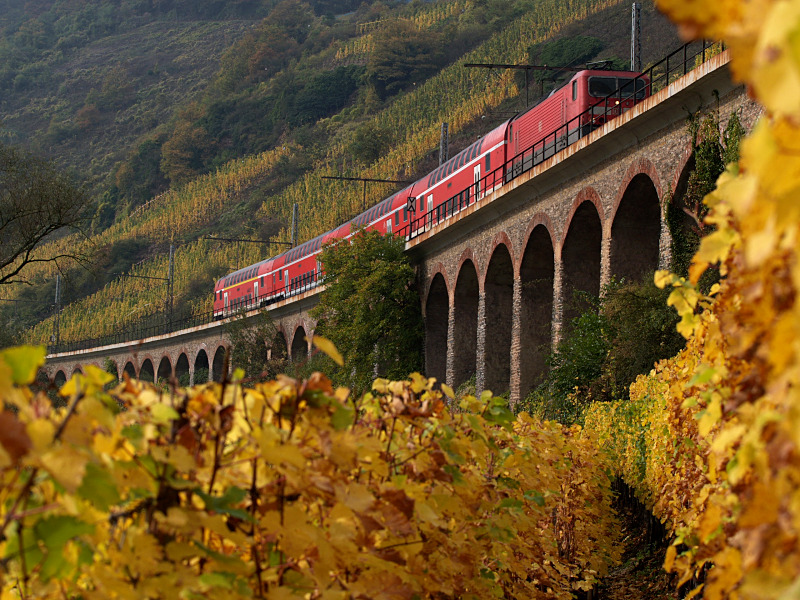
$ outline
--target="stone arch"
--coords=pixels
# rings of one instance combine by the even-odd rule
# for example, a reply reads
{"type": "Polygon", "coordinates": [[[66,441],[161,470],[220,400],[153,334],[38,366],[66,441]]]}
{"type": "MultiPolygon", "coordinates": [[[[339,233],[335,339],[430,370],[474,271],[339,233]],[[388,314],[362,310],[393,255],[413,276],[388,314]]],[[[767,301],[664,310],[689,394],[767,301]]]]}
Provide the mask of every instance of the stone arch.
{"type": "Polygon", "coordinates": [[[273,337],[270,349],[270,358],[274,360],[288,360],[288,347],[287,338],[282,329],[278,329],[273,337]]]}
{"type": "Polygon", "coordinates": [[[172,376],[172,366],[169,357],[165,355],[161,360],[158,367],[156,374],[157,380],[159,382],[168,382],[172,376]]]}
{"type": "Polygon", "coordinates": [[[186,353],[182,352],[176,361],[175,368],[175,376],[181,386],[186,386],[190,385],[190,364],[186,353]]]}
{"type": "Polygon", "coordinates": [[[152,360],[150,358],[146,358],[142,363],[139,370],[139,376],[138,378],[142,381],[150,382],[154,382],[154,378],[155,374],[152,360]]]}
{"type": "Polygon", "coordinates": [[[82,365],[77,365],[73,368],[72,375],[73,376],[77,375],[75,374],[79,374],[83,375],[83,370],[81,366],[82,365]]]}
{"type": "Polygon", "coordinates": [[[481,278],[481,273],[480,264],[472,248],[466,248],[461,254],[458,261],[458,266],[457,273],[460,275],[462,268],[467,261],[471,262],[473,267],[478,277],[479,282],[481,278]]]}
{"type": "Polygon", "coordinates": [[[223,378],[227,374],[223,372],[225,368],[225,355],[227,350],[223,344],[217,347],[213,358],[211,378],[214,382],[221,382],[223,378]]]}
{"type": "Polygon", "coordinates": [[[30,386],[33,391],[47,391],[50,387],[50,379],[47,373],[44,369],[39,369],[37,372],[36,377],[34,381],[30,386]]]}
{"type": "Polygon", "coordinates": [[[567,331],[573,318],[577,317],[587,307],[580,299],[580,292],[592,298],[598,297],[600,292],[602,227],[601,214],[598,213],[596,202],[586,199],[573,212],[561,249],[562,277],[561,293],[562,313],[562,331],[567,331]]]}
{"type": "Polygon", "coordinates": [[[193,384],[202,384],[208,382],[210,374],[208,354],[204,348],[201,348],[195,357],[192,381],[193,384]]]}
{"type": "Polygon", "coordinates": [[[650,178],[656,191],[656,194],[659,199],[662,197],[662,188],[658,172],[654,164],[648,158],[640,158],[633,161],[628,167],[622,179],[622,181],[613,203],[613,212],[616,213],[628,188],[633,180],[641,175],[645,175],[650,178]]]}
{"type": "Polygon", "coordinates": [[[541,380],[547,369],[546,358],[549,353],[552,335],[553,294],[555,266],[554,247],[552,235],[544,224],[537,224],[528,236],[520,265],[521,300],[520,315],[520,397],[525,398],[541,380]]]}
{"type": "Polygon", "coordinates": [[[130,378],[135,379],[136,377],[136,370],[134,365],[131,361],[127,361],[123,370],[123,373],[127,373],[130,378]]]}
{"type": "Polygon", "coordinates": [[[511,349],[514,277],[514,262],[508,245],[500,240],[493,251],[487,267],[484,282],[485,304],[487,308],[485,316],[485,383],[484,388],[492,391],[496,394],[502,394],[510,389],[511,349]]]}
{"type": "Polygon", "coordinates": [[[59,369],[55,374],[53,379],[53,383],[56,388],[59,389],[66,383],[67,379],[65,372],[63,370],[59,369]]]}
{"type": "Polygon", "coordinates": [[[611,229],[611,245],[610,262],[611,274],[618,279],[638,282],[647,273],[658,268],[661,227],[661,212],[658,192],[650,176],[644,173],[639,173],[632,178],[623,192],[615,213],[611,229]]]}
{"type": "Polygon", "coordinates": [[[440,382],[446,382],[449,311],[450,305],[448,287],[445,277],[441,272],[437,272],[434,276],[429,287],[425,304],[425,359],[426,365],[425,374],[429,377],[434,377],[440,382]]]}
{"type": "Polygon", "coordinates": [[[477,335],[479,296],[480,292],[477,269],[472,259],[466,259],[461,264],[455,286],[453,297],[455,322],[453,339],[454,357],[453,385],[457,387],[476,374],[477,356],[477,335]]]}
{"type": "Polygon", "coordinates": [[[308,343],[304,338],[307,336],[305,328],[303,324],[299,324],[295,329],[294,334],[292,339],[290,361],[296,362],[308,359],[308,343]]]}

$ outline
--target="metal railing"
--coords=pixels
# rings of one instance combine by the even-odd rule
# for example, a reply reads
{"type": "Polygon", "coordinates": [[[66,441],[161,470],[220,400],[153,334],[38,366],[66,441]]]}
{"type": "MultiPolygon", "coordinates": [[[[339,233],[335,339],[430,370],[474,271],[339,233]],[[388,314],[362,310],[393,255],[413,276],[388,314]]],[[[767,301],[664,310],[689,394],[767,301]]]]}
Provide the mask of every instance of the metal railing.
{"type": "MultiPolygon", "coordinates": [[[[632,100],[634,105],[686,74],[725,48],[721,43],[704,41],[685,44],[610,94],[597,101],[593,106],[546,135],[493,171],[400,229],[395,233],[404,235],[406,240],[412,239],[467,207],[479,202],[483,197],[523,174],[625,111],[621,108],[624,100],[632,100]],[[636,91],[645,90],[642,98],[637,98],[636,91]],[[616,104],[609,105],[609,100],[617,100],[616,104]]],[[[177,332],[273,304],[304,292],[323,282],[314,270],[309,277],[296,279],[268,294],[260,295],[257,301],[234,302],[215,317],[213,311],[171,319],[162,312],[150,315],[133,327],[111,334],[48,346],[48,354],[76,351],[177,332]]]]}
{"type": "Polygon", "coordinates": [[[442,203],[414,219],[398,231],[408,241],[429,230],[440,223],[530,170],[644,100],[670,83],[704,63],[709,58],[725,49],[720,42],[712,43],[704,40],[685,44],[595,103],[585,111],[548,133],[506,162],[442,203]],[[628,108],[622,105],[627,101],[631,104],[628,108]]]}

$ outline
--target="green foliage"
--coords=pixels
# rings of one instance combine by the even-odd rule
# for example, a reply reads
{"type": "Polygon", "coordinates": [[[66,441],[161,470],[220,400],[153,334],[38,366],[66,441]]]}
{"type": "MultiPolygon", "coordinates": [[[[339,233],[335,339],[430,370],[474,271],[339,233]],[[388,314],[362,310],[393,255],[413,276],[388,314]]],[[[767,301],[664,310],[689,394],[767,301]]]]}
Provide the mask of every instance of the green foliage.
{"type": "Polygon", "coordinates": [[[277,329],[267,311],[262,311],[248,318],[242,315],[229,321],[224,327],[230,341],[230,362],[232,367],[242,369],[247,377],[263,380],[274,377],[285,367],[285,361],[281,358],[270,360],[268,356],[268,345],[271,345],[277,333],[277,329]]]}
{"type": "Polygon", "coordinates": [[[344,356],[345,365],[337,370],[337,379],[355,390],[366,391],[376,372],[389,378],[418,369],[421,364],[423,329],[419,298],[415,285],[415,273],[404,250],[404,239],[390,235],[384,236],[374,231],[353,234],[350,242],[325,246],[320,259],[324,272],[326,289],[321,293],[319,304],[312,310],[312,315],[322,322],[318,333],[330,339],[344,356]]]}
{"type": "Polygon", "coordinates": [[[293,110],[288,117],[290,125],[298,125],[315,121],[323,117],[331,115],[344,107],[357,88],[360,74],[364,71],[362,67],[338,67],[334,70],[321,73],[315,76],[296,94],[292,103],[293,110]]]}
{"type": "MultiPolygon", "coordinates": [[[[700,239],[711,230],[704,220],[709,210],[702,200],[716,187],[716,182],[728,163],[737,161],[739,157],[739,145],[745,134],[744,129],[736,112],[732,113],[724,130],[721,131],[718,113],[712,112],[702,117],[698,113],[689,117],[688,128],[692,138],[693,156],[693,167],[688,179],[687,188],[682,198],[672,198],[671,194],[667,196],[666,213],[666,221],[670,231],[672,242],[672,267],[674,272],[682,276],[687,276],[691,259],[699,247],[700,239]]],[[[707,289],[719,276],[709,271],[700,287],[707,289]]]]}
{"type": "Polygon", "coordinates": [[[391,142],[389,132],[384,128],[372,121],[368,121],[357,128],[350,146],[350,151],[355,159],[365,164],[371,164],[383,155],[391,142]]]}
{"type": "Polygon", "coordinates": [[[367,81],[373,85],[380,99],[385,99],[412,85],[422,81],[442,67],[443,54],[440,46],[441,42],[438,35],[431,32],[422,32],[412,25],[399,21],[385,28],[375,36],[375,49],[370,55],[366,75],[367,81]]]}
{"type": "Polygon", "coordinates": [[[584,408],[593,401],[606,401],[614,399],[627,399],[629,386],[639,375],[649,372],[657,361],[675,355],[683,346],[684,340],[676,330],[677,317],[666,301],[668,292],[655,287],[651,277],[643,283],[614,283],[606,288],[601,299],[592,301],[582,298],[581,305],[589,307],[573,320],[559,344],[548,360],[550,369],[543,383],[522,402],[517,410],[526,410],[543,418],[554,419],[564,423],[581,422],[584,408]]]}

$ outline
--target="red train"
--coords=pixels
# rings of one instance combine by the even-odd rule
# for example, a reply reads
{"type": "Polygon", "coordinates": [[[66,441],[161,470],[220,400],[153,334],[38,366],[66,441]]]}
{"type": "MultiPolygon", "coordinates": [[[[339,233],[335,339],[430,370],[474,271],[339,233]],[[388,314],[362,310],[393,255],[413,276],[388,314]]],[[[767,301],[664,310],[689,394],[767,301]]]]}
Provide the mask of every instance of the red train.
{"type": "Polygon", "coordinates": [[[214,318],[221,318],[237,311],[254,309],[303,292],[316,286],[321,278],[319,254],[325,242],[346,238],[357,228],[376,229],[384,233],[402,233],[411,237],[461,210],[605,123],[650,95],[650,81],[639,73],[623,71],[585,70],[577,73],[564,85],[539,104],[505,122],[418,181],[387,198],[348,222],[282,254],[234,272],[216,282],[214,290],[214,318]]]}

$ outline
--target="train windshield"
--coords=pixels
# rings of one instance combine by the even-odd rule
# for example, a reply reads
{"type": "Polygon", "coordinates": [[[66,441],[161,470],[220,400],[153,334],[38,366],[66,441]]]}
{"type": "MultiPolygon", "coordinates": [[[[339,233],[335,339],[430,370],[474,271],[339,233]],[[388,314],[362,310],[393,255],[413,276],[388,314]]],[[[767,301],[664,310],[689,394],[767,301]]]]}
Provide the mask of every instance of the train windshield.
{"type": "Polygon", "coordinates": [[[638,79],[634,82],[633,78],[593,76],[588,78],[588,88],[590,96],[601,98],[616,93],[618,89],[622,87],[622,96],[626,98],[633,96],[634,86],[636,90],[635,97],[639,99],[645,98],[645,91],[646,83],[643,79],[638,79]]]}

